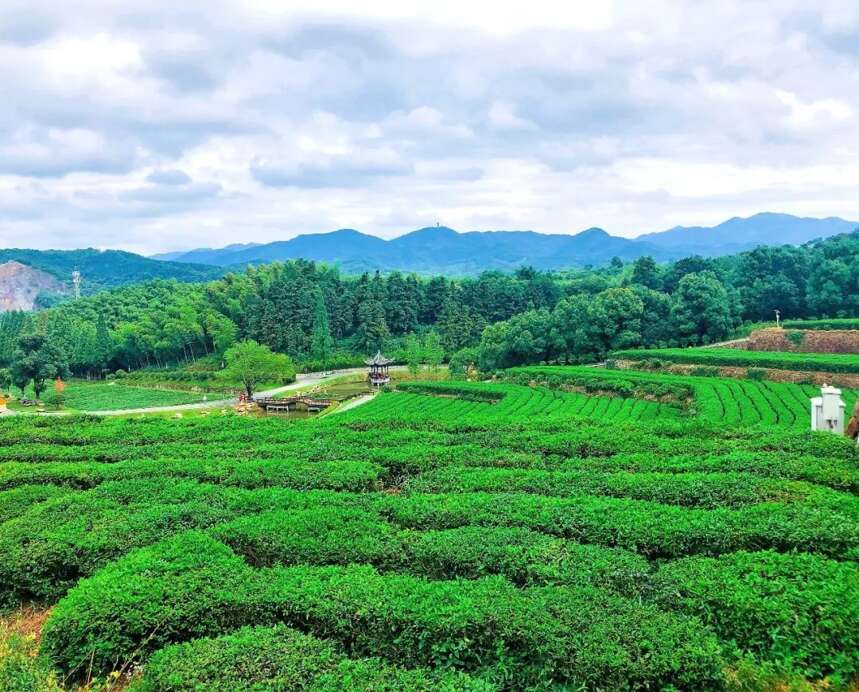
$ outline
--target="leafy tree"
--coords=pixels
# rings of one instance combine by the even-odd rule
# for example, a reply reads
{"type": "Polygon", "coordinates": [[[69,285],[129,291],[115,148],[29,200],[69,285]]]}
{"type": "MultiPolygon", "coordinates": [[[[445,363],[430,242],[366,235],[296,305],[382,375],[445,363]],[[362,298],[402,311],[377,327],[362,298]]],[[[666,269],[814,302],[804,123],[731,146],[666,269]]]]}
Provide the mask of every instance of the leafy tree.
{"type": "Polygon", "coordinates": [[[413,279],[408,281],[398,272],[393,272],[386,280],[385,321],[392,334],[403,334],[416,330],[418,322],[419,297],[416,291],[416,284],[413,279]]]}
{"type": "Polygon", "coordinates": [[[95,336],[95,345],[94,361],[100,373],[106,369],[112,357],[113,351],[113,343],[107,323],[104,314],[100,312],[96,323],[95,336]]]}
{"type": "Polygon", "coordinates": [[[625,348],[640,344],[642,339],[642,322],[644,315],[644,304],[634,290],[627,288],[611,288],[597,295],[589,309],[590,328],[602,355],[609,350],[625,348]]]}
{"type": "Polygon", "coordinates": [[[46,334],[42,333],[23,334],[18,341],[18,345],[11,368],[12,377],[16,385],[20,387],[23,392],[27,385],[32,382],[36,399],[40,398],[48,379],[71,376],[66,355],[59,346],[51,342],[46,334]]]}
{"type": "Polygon", "coordinates": [[[468,347],[458,351],[451,356],[449,362],[449,369],[451,377],[456,378],[464,378],[468,376],[470,371],[477,365],[479,358],[479,348],[475,347],[468,347]]]}
{"type": "Polygon", "coordinates": [[[263,383],[277,381],[292,381],[295,376],[295,369],[292,361],[288,356],[272,352],[267,346],[259,344],[252,340],[246,340],[238,343],[226,351],[225,358],[227,365],[222,373],[228,378],[240,381],[244,387],[247,395],[251,397],[258,386],[263,383]]]}
{"type": "Polygon", "coordinates": [[[505,345],[508,327],[507,322],[498,322],[486,327],[483,332],[478,350],[478,368],[484,372],[493,372],[511,365],[507,360],[505,345]]]}
{"type": "Polygon", "coordinates": [[[677,336],[682,342],[695,344],[716,342],[727,337],[734,323],[728,293],[722,284],[712,272],[705,271],[686,275],[679,282],[672,311],[672,318],[677,336]]]}
{"type": "Polygon", "coordinates": [[[559,302],[552,314],[553,329],[557,337],[555,341],[555,354],[558,359],[567,363],[572,363],[585,361],[599,350],[599,346],[595,340],[590,327],[590,317],[589,312],[591,300],[588,296],[582,295],[567,297],[559,302]]]}
{"type": "Polygon", "coordinates": [[[406,336],[404,347],[405,357],[408,370],[413,376],[418,374],[424,358],[424,352],[423,347],[416,335],[412,333],[406,336]]]}
{"type": "Polygon", "coordinates": [[[650,289],[658,289],[661,285],[661,281],[659,273],[659,269],[654,259],[649,256],[644,256],[634,260],[631,278],[631,283],[643,286],[650,289]]]}
{"type": "Polygon", "coordinates": [[[12,374],[8,368],[0,368],[0,388],[3,392],[7,392],[13,383],[12,374]]]}
{"type": "Polygon", "coordinates": [[[420,304],[420,311],[419,315],[421,324],[433,324],[437,322],[442,309],[448,298],[450,289],[446,278],[442,276],[438,276],[432,278],[425,286],[420,304]]]}
{"type": "Polygon", "coordinates": [[[441,344],[438,333],[432,329],[424,336],[423,350],[424,356],[431,372],[437,372],[444,358],[444,350],[441,344]]]}

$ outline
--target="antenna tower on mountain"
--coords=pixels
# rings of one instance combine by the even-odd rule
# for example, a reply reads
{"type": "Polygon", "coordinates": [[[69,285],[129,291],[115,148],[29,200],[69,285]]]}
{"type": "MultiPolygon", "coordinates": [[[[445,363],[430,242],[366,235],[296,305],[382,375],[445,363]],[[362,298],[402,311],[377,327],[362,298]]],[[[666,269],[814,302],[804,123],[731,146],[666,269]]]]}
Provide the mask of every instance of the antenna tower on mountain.
{"type": "Polygon", "coordinates": [[[72,281],[74,289],[74,294],[76,299],[81,297],[80,296],[81,273],[76,267],[72,273],[72,281]]]}

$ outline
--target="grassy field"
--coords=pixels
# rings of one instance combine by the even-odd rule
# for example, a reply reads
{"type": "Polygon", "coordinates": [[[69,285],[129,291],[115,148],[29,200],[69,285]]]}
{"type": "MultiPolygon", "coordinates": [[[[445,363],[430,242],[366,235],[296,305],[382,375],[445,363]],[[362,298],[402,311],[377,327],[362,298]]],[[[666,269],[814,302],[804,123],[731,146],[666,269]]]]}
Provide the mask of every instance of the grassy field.
{"type": "MultiPolygon", "coordinates": [[[[412,382],[338,416],[295,422],[221,414],[184,419],[15,418],[0,421],[0,608],[13,612],[21,602],[53,607],[44,622],[38,656],[19,640],[0,641],[0,687],[26,674],[43,681],[66,680],[66,687],[118,670],[135,671],[134,689],[363,689],[472,690],[785,688],[823,680],[829,689],[846,688],[859,670],[859,454],[842,438],[763,421],[750,429],[683,413],[681,400],[695,383],[637,383],[657,400],[582,392],[504,383],[412,382]]],[[[569,380],[593,368],[568,369],[569,380]]]]}
{"type": "MultiPolygon", "coordinates": [[[[68,410],[89,412],[143,408],[161,406],[169,406],[199,402],[203,400],[203,394],[190,392],[132,386],[102,381],[96,382],[81,380],[73,380],[66,383],[63,409],[68,410]]],[[[42,396],[49,402],[53,391],[53,383],[42,396]]],[[[14,403],[9,407],[32,412],[33,407],[23,407],[14,403]]],[[[26,394],[31,399],[34,395],[31,387],[26,394]]],[[[47,410],[53,410],[53,406],[47,405],[47,410]]]]}

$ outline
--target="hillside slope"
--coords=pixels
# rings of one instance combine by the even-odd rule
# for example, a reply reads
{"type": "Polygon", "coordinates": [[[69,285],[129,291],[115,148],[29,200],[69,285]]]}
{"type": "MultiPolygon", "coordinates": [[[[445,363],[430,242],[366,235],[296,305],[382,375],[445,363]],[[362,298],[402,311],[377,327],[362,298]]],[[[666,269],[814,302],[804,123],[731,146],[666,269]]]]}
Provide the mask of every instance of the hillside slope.
{"type": "Polygon", "coordinates": [[[0,312],[23,311],[33,310],[37,300],[41,294],[51,294],[55,295],[67,293],[69,288],[62,284],[52,275],[16,261],[8,261],[0,264],[0,312]]]}
{"type": "Polygon", "coordinates": [[[0,263],[13,262],[33,268],[52,276],[67,290],[70,286],[72,272],[76,269],[82,273],[82,293],[87,294],[106,288],[155,279],[175,279],[181,281],[203,281],[215,278],[223,274],[223,270],[215,267],[168,261],[161,261],[119,250],[98,250],[90,248],[78,250],[54,250],[6,249],[0,250],[0,263]]]}

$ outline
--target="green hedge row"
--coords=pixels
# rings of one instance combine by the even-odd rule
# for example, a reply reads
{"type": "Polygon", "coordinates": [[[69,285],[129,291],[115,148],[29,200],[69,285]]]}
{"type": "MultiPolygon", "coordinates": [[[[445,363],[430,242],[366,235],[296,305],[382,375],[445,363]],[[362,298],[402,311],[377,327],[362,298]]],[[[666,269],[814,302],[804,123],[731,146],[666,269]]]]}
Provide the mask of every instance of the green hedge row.
{"type": "Polygon", "coordinates": [[[251,565],[262,567],[305,563],[316,565],[366,563],[384,570],[401,571],[437,579],[470,578],[499,574],[520,585],[550,584],[571,585],[594,585],[628,594],[641,592],[650,570],[647,560],[621,549],[578,544],[523,528],[466,526],[449,530],[429,531],[400,530],[371,512],[353,508],[317,507],[305,510],[277,511],[238,519],[211,529],[209,533],[246,558],[251,565]]]}
{"type": "Polygon", "coordinates": [[[220,634],[245,625],[283,623],[338,642],[349,656],[382,657],[404,667],[453,668],[488,678],[509,688],[545,687],[660,688],[708,689],[721,685],[723,660],[719,642],[693,618],[678,616],[595,588],[543,587],[520,589],[501,577],[451,581],[429,581],[407,575],[382,575],[365,566],[251,569],[225,546],[200,533],[189,532],[131,554],[82,581],[55,607],[43,630],[42,650],[64,671],[83,677],[89,665],[99,672],[142,659],[167,644],[220,634]]]}
{"type": "Polygon", "coordinates": [[[667,563],[656,573],[655,582],[659,599],[664,605],[699,617],[716,631],[723,640],[735,642],[742,650],[764,660],[775,661],[812,679],[830,678],[829,684],[837,688],[848,687],[859,668],[859,567],[807,554],[749,553],[741,552],[713,558],[688,558],[667,563]]]}
{"type": "Polygon", "coordinates": [[[503,389],[497,386],[476,384],[470,384],[459,382],[407,382],[398,383],[397,389],[401,391],[439,396],[443,395],[452,396],[462,400],[484,402],[495,402],[505,397],[506,393],[503,389]]]}
{"type": "Polygon", "coordinates": [[[397,495],[293,490],[284,488],[240,489],[166,478],[162,479],[107,483],[88,491],[74,492],[38,503],[27,512],[0,525],[0,604],[13,605],[22,599],[55,600],[80,578],[135,548],[145,546],[188,528],[209,528],[243,517],[279,509],[300,510],[322,505],[357,508],[377,513],[399,528],[434,530],[458,528],[472,525],[526,528],[577,542],[628,549],[649,557],[673,557],[771,548],[783,551],[800,550],[848,559],[859,559],[859,498],[818,487],[803,501],[765,503],[732,509],[695,509],[640,500],[583,495],[572,498],[546,497],[520,493],[462,493],[397,495]]]}
{"type": "Polygon", "coordinates": [[[786,320],[781,323],[783,327],[789,329],[830,330],[859,330],[859,318],[839,318],[837,319],[799,320],[786,320]]]}
{"type": "Polygon", "coordinates": [[[550,471],[543,470],[466,468],[451,466],[424,473],[408,480],[404,488],[410,492],[425,493],[520,492],[549,496],[566,497],[582,495],[597,495],[655,501],[660,503],[705,508],[734,507],[774,501],[789,502],[803,500],[815,487],[804,483],[773,479],[741,473],[683,473],[627,472],[605,473],[590,470],[550,471]]]}
{"type": "Polygon", "coordinates": [[[639,360],[651,357],[663,358],[675,363],[744,367],[753,367],[805,371],[815,371],[837,373],[859,373],[859,355],[845,354],[826,354],[756,351],[750,351],[722,348],[678,348],[669,349],[628,350],[613,352],[613,357],[626,360],[639,360]]]}
{"type": "Polygon", "coordinates": [[[156,652],[146,664],[143,678],[129,688],[129,692],[142,692],[218,690],[244,692],[271,690],[304,690],[308,692],[328,692],[332,690],[372,690],[376,692],[398,692],[402,690],[414,690],[418,692],[490,692],[496,687],[458,672],[398,668],[378,659],[348,659],[330,643],[281,625],[271,627],[245,627],[233,633],[215,638],[203,638],[185,643],[172,645],[156,652]]]}
{"type": "Polygon", "coordinates": [[[358,461],[299,461],[288,459],[203,460],[190,458],[182,459],[133,460],[111,463],[87,462],[50,462],[42,463],[10,462],[0,463],[0,490],[27,484],[45,484],[64,485],[82,489],[90,488],[108,481],[168,477],[185,478],[208,482],[252,488],[256,487],[277,486],[300,489],[326,489],[356,491],[372,490],[381,486],[384,469],[376,464],[358,461]]]}
{"type": "Polygon", "coordinates": [[[625,372],[594,369],[551,367],[522,367],[510,369],[504,372],[510,380],[525,385],[532,381],[544,383],[551,387],[558,387],[562,385],[570,385],[583,388],[586,392],[593,393],[602,391],[611,392],[620,396],[642,398],[668,398],[679,404],[694,397],[694,388],[679,381],[664,381],[628,378],[625,372]]]}
{"type": "Polygon", "coordinates": [[[69,489],[48,485],[22,485],[11,489],[0,491],[0,524],[27,512],[30,508],[50,499],[60,497],[69,493],[69,489]]]}
{"type": "Polygon", "coordinates": [[[624,453],[606,457],[596,456],[564,461],[560,468],[612,472],[683,474],[698,473],[736,473],[753,484],[749,474],[766,478],[778,478],[808,482],[859,495],[859,466],[854,460],[842,460],[804,454],[786,454],[776,451],[736,451],[719,454],[689,454],[658,456],[648,452],[624,453]]]}
{"type": "Polygon", "coordinates": [[[82,577],[136,548],[154,543],[166,537],[190,528],[207,528],[239,517],[277,508],[306,508],[321,503],[333,506],[358,505],[366,496],[324,491],[301,491],[282,488],[269,488],[251,491],[243,489],[202,484],[187,480],[162,478],[106,483],[88,491],[74,492],[36,504],[23,514],[0,525],[0,607],[17,605],[21,600],[55,601],[82,577]]]}
{"type": "Polygon", "coordinates": [[[652,558],[674,558],[698,554],[716,555],[741,550],[775,549],[781,551],[799,550],[852,560],[859,560],[859,514],[856,497],[833,492],[810,497],[808,502],[767,503],[734,509],[708,510],[667,505],[638,500],[587,496],[560,498],[520,494],[487,493],[416,495],[383,499],[385,516],[398,525],[422,530],[460,527],[468,525],[501,526],[519,526],[563,537],[577,542],[624,548],[652,558]]]}

